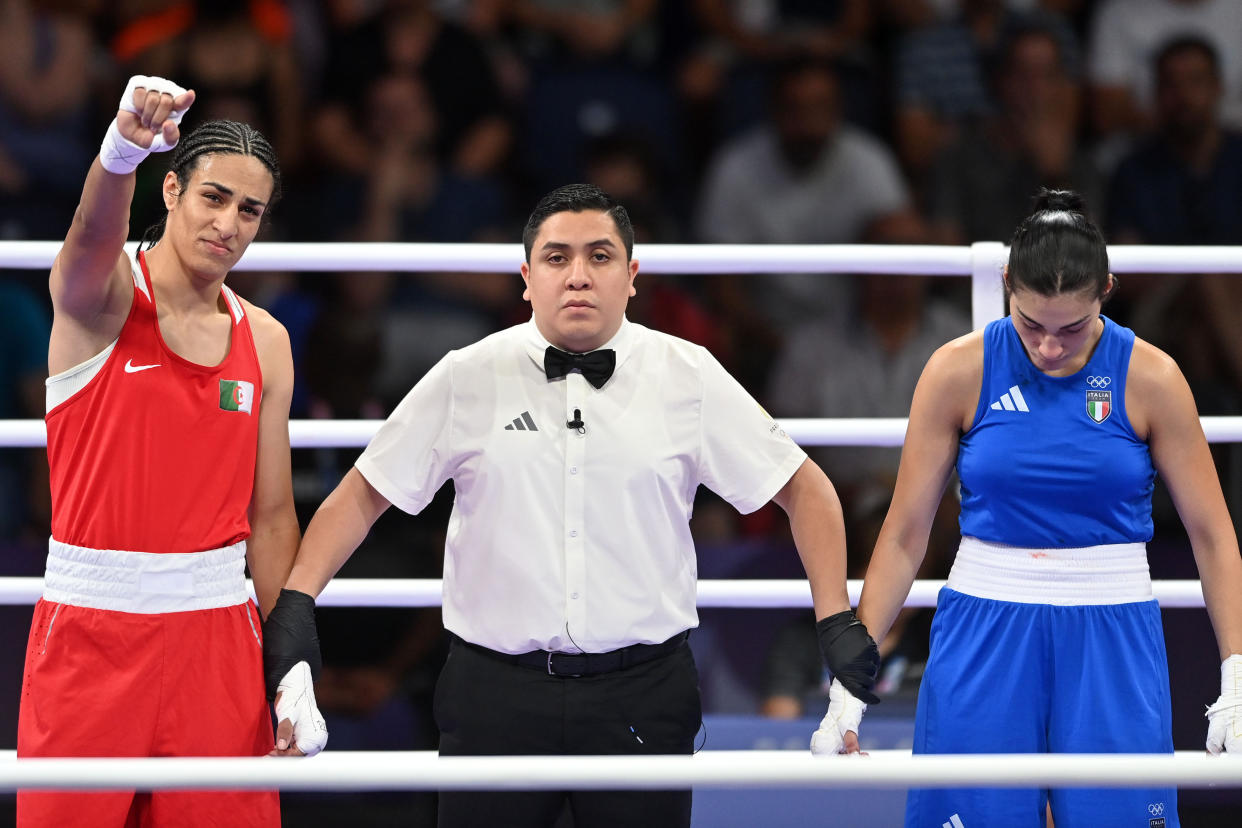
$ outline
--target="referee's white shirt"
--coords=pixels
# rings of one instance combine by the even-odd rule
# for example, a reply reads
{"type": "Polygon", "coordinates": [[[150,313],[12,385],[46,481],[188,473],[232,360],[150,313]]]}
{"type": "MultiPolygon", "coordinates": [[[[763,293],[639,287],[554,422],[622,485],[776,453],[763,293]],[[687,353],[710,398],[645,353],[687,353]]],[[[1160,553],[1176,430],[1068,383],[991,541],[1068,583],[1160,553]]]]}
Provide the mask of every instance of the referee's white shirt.
{"type": "Polygon", "coordinates": [[[394,505],[413,515],[424,508],[447,479],[455,481],[455,500],[448,527],[444,568],[443,618],[446,628],[468,641],[508,654],[536,650],[603,652],[636,643],[658,643],[697,625],[695,552],[688,525],[698,484],[707,486],[744,514],[759,508],[778,492],[807,456],[704,348],[627,321],[604,347],[616,350],[616,371],[602,389],[594,389],[579,372],[549,382],[542,367],[547,343],[532,320],[445,355],[410,392],[381,427],[355,465],[371,485],[394,505]],[[579,409],[585,433],[566,426],[579,409]]]}

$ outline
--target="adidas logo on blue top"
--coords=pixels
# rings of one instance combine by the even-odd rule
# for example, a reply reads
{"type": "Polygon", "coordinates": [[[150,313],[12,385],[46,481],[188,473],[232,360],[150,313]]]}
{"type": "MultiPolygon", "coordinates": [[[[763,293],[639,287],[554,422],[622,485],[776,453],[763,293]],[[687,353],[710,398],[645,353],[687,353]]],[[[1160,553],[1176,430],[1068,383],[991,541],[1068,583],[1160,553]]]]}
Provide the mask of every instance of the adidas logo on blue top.
{"type": "Polygon", "coordinates": [[[1015,385],[1010,388],[1007,393],[1003,394],[998,401],[992,402],[990,408],[996,410],[1016,411],[1029,413],[1029,409],[1021,393],[1019,386],[1015,385]]]}

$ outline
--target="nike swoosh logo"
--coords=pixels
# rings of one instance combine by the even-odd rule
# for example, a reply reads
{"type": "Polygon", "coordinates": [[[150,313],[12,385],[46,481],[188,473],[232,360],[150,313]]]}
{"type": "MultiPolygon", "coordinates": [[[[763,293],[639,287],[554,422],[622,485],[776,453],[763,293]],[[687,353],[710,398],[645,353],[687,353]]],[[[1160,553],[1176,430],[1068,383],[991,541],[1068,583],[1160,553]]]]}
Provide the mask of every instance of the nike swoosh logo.
{"type": "Polygon", "coordinates": [[[132,359],[125,364],[124,369],[126,373],[135,373],[153,368],[160,367],[160,364],[132,365],[132,359]]]}

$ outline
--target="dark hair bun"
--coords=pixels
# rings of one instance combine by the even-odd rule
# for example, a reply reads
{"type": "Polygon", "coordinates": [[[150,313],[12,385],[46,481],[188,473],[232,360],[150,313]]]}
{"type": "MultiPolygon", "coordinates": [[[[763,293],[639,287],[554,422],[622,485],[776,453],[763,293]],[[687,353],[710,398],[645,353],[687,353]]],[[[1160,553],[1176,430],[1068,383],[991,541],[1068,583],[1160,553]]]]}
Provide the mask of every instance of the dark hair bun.
{"type": "Polygon", "coordinates": [[[1033,212],[1037,213],[1043,211],[1068,211],[1085,214],[1086,210],[1086,203],[1084,198],[1076,192],[1069,190],[1053,190],[1042,187],[1035,197],[1033,212]]]}

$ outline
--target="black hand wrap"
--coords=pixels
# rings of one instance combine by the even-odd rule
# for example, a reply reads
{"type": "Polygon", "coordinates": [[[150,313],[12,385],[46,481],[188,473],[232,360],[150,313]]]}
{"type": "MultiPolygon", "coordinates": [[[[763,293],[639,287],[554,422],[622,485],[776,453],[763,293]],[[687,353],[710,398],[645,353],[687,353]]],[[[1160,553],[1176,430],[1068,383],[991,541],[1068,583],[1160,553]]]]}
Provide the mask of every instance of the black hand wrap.
{"type": "Polygon", "coordinates": [[[315,602],[311,595],[298,591],[281,589],[276,603],[263,625],[263,656],[266,690],[269,701],[274,699],[280,682],[292,667],[301,660],[309,664],[313,680],[318,680],[322,666],[322,661],[314,614],[315,602]]]}
{"type": "Polygon", "coordinates": [[[856,616],[853,610],[847,610],[817,621],[816,628],[821,654],[832,675],[853,695],[867,704],[877,704],[880,700],[872,691],[877,677],[880,659],[878,649],[863,623],[856,616]]]}

